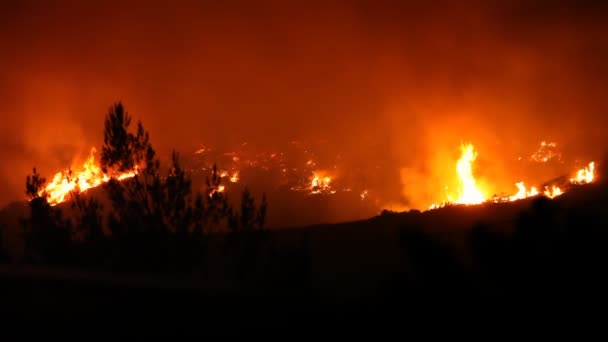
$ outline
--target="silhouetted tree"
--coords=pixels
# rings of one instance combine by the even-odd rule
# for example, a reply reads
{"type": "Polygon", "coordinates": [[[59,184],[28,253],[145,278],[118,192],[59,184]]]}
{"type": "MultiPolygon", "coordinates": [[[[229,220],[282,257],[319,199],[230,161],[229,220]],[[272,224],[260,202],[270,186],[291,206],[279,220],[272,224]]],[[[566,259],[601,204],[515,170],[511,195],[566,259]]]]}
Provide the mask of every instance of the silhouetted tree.
{"type": "Polygon", "coordinates": [[[206,196],[206,206],[204,218],[205,224],[208,232],[216,232],[224,228],[224,222],[227,221],[228,225],[231,226],[233,211],[228,202],[228,199],[223,192],[221,183],[222,177],[218,174],[217,165],[214,164],[213,167],[211,177],[206,179],[206,188],[205,192],[206,196]]]}
{"type": "Polygon", "coordinates": [[[159,170],[161,166],[149,141],[149,134],[144,129],[140,121],[135,134],[128,131],[132,119],[125,110],[120,102],[111,107],[105,120],[104,143],[102,150],[101,166],[104,172],[108,172],[112,175],[113,171],[122,172],[137,172],[134,177],[121,181],[112,178],[105,186],[113,206],[108,222],[114,247],[114,256],[116,261],[128,267],[146,267],[155,268],[167,260],[168,248],[168,231],[163,213],[165,207],[164,196],[164,189],[159,170]]]}
{"type": "Polygon", "coordinates": [[[167,175],[163,177],[160,173],[160,163],[149,140],[149,135],[140,122],[134,135],[128,131],[131,119],[119,103],[113,107],[106,118],[105,127],[102,166],[104,170],[135,171],[135,176],[123,181],[112,180],[106,184],[113,209],[108,221],[118,258],[133,260],[137,265],[142,263],[154,267],[167,267],[170,263],[173,268],[201,258],[204,247],[206,234],[226,227],[233,212],[222,190],[221,179],[214,164],[212,176],[206,180],[207,187],[204,194],[192,192],[192,181],[180,164],[178,153],[173,152],[172,159],[167,175]]]}
{"type": "Polygon", "coordinates": [[[32,175],[28,175],[26,179],[26,194],[30,200],[30,217],[22,220],[26,252],[26,258],[35,263],[64,264],[69,262],[70,258],[72,235],[71,225],[68,221],[64,221],[60,210],[52,208],[47,199],[47,195],[42,188],[46,180],[38,174],[35,167],[32,175]]]}
{"type": "Polygon", "coordinates": [[[250,280],[258,267],[270,267],[271,264],[264,265],[260,264],[260,260],[261,255],[268,247],[268,235],[264,228],[267,207],[266,196],[263,195],[260,209],[256,208],[255,201],[248,189],[244,189],[241,199],[240,211],[234,212],[230,209],[228,212],[230,233],[228,241],[228,246],[230,250],[236,253],[238,274],[241,282],[250,280]]]}
{"type": "Polygon", "coordinates": [[[142,123],[138,122],[136,135],[128,132],[131,121],[131,117],[125,110],[122,103],[118,102],[111,107],[105,120],[104,141],[101,154],[101,162],[103,171],[107,172],[108,168],[114,167],[121,172],[130,171],[136,168],[144,158],[149,149],[149,135],[144,129],[142,123]]]}
{"type": "Polygon", "coordinates": [[[31,219],[24,223],[26,245],[32,260],[43,262],[66,262],[68,253],[82,265],[103,265],[109,260],[114,266],[131,269],[150,270],[188,268],[202,259],[206,245],[206,236],[210,233],[232,228],[236,231],[261,231],[265,225],[267,205],[265,195],[258,211],[249,192],[244,191],[240,213],[234,214],[223,189],[216,165],[206,181],[207,188],[202,192],[192,190],[192,181],[180,164],[179,155],[174,150],[167,174],[162,176],[160,162],[150,142],[149,135],[139,121],[135,132],[129,132],[131,118],[119,101],[110,108],[104,122],[104,142],[101,155],[101,169],[111,178],[104,186],[111,204],[105,224],[102,215],[102,207],[99,201],[80,194],[77,187],[72,194],[72,207],[74,214],[71,220],[63,220],[60,212],[49,205],[42,187],[46,181],[34,170],[34,174],[27,177],[26,191],[31,200],[31,219]],[[134,176],[119,181],[115,175],[130,171],[134,176]]]}
{"type": "Polygon", "coordinates": [[[102,211],[102,207],[99,201],[91,197],[86,197],[81,194],[77,188],[71,194],[71,203],[72,209],[75,209],[74,230],[74,240],[77,262],[82,265],[87,266],[102,266],[106,261],[106,253],[108,245],[108,239],[103,228],[102,211]]]}
{"type": "Polygon", "coordinates": [[[237,232],[258,231],[263,231],[266,218],[267,204],[266,195],[263,194],[260,208],[256,208],[255,201],[249,190],[247,188],[243,191],[241,200],[240,211],[233,214],[230,223],[230,228],[233,233],[237,232]]]}

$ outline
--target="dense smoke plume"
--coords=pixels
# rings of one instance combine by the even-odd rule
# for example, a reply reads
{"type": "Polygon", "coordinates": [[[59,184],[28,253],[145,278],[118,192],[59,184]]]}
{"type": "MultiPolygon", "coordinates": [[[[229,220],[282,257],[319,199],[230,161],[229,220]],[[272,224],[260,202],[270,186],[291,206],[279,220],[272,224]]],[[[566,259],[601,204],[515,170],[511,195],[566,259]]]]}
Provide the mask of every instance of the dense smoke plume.
{"type": "MultiPolygon", "coordinates": [[[[268,151],[291,140],[324,140],[351,165],[383,165],[375,175],[385,206],[424,207],[439,197],[445,186],[451,186],[460,142],[472,142],[479,152],[477,169],[480,179],[508,192],[515,181],[529,175],[513,161],[533,153],[541,140],[558,142],[565,156],[587,160],[602,155],[608,118],[605,97],[608,82],[606,9],[602,2],[567,1],[435,2],[371,1],[213,1],[167,3],[108,1],[10,1],[0,4],[0,65],[4,66],[0,86],[0,150],[3,158],[0,170],[0,204],[23,199],[24,178],[34,165],[48,177],[88,154],[90,147],[102,144],[103,115],[112,103],[121,99],[131,114],[149,129],[154,146],[165,156],[173,147],[188,155],[204,142],[229,150],[245,141],[268,151]]],[[[548,177],[570,170],[556,168],[548,177]]]]}

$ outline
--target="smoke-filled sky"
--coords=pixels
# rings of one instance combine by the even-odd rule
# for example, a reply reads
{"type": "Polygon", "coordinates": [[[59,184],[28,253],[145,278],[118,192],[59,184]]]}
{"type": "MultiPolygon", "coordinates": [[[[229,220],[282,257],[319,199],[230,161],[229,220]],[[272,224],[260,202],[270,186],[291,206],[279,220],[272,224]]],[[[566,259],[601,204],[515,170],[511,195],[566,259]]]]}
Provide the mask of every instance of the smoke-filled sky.
{"type": "Polygon", "coordinates": [[[390,164],[380,177],[414,205],[421,190],[436,186],[427,182],[439,178],[454,165],[444,162],[457,157],[460,141],[473,141],[488,172],[501,178],[510,171],[504,156],[533,150],[542,139],[555,140],[578,155],[599,156],[606,141],[608,61],[607,6],[601,1],[474,1],[316,1],[27,1],[9,0],[0,2],[0,35],[2,76],[0,80],[0,155],[0,205],[23,198],[25,177],[34,165],[47,177],[69,165],[76,156],[102,144],[103,117],[112,103],[121,99],[129,112],[149,129],[153,143],[159,150],[180,149],[187,152],[200,142],[229,146],[246,141],[269,147],[295,139],[328,139],[350,159],[390,164]]]}

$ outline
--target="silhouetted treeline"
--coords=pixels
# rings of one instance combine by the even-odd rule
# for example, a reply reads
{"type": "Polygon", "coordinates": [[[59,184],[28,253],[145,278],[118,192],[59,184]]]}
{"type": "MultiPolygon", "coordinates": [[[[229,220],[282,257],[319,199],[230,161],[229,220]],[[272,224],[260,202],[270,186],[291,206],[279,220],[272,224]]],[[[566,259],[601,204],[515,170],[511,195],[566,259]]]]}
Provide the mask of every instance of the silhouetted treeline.
{"type": "Polygon", "coordinates": [[[80,193],[77,188],[71,195],[70,202],[73,213],[68,217],[63,216],[61,210],[49,204],[43,186],[45,182],[34,167],[33,174],[26,177],[26,192],[30,199],[31,216],[22,221],[27,261],[34,263],[151,271],[187,271],[200,264],[205,257],[207,238],[211,233],[224,232],[234,236],[264,232],[267,205],[265,195],[258,206],[249,191],[244,190],[239,210],[232,208],[221,189],[221,179],[215,166],[203,192],[192,189],[192,181],[180,164],[178,152],[174,152],[168,170],[162,173],[160,162],[150,142],[149,135],[139,121],[135,133],[128,131],[132,120],[120,102],[111,107],[105,119],[104,142],[101,152],[101,169],[110,176],[132,171],[137,175],[120,181],[113,177],[102,186],[109,199],[110,208],[104,208],[100,200],[80,193]]]}

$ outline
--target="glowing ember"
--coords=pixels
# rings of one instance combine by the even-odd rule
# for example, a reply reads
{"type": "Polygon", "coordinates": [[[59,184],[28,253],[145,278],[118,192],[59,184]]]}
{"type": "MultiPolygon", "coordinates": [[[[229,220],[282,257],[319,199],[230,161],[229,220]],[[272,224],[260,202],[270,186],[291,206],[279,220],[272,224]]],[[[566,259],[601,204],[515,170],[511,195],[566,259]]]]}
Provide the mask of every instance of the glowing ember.
{"type": "Polygon", "coordinates": [[[476,184],[476,180],[473,176],[472,169],[472,163],[476,160],[477,155],[472,144],[470,144],[461,146],[461,150],[462,154],[459,160],[458,160],[456,168],[460,183],[461,188],[460,191],[460,195],[456,203],[463,204],[478,204],[485,201],[484,195],[479,189],[476,184]]]}
{"type": "Polygon", "coordinates": [[[556,159],[557,161],[561,161],[562,155],[557,149],[557,144],[554,142],[548,142],[542,141],[539,148],[530,158],[532,161],[540,163],[545,163],[551,160],[556,159]]]}
{"type": "Polygon", "coordinates": [[[121,180],[132,177],[137,173],[135,172],[129,172],[110,175],[103,173],[100,167],[96,164],[95,157],[96,149],[92,148],[88,159],[86,160],[81,169],[57,173],[41,192],[41,195],[46,193],[48,202],[52,205],[55,205],[65,201],[72,191],[83,192],[87,190],[98,186],[109,181],[112,177],[121,180]]]}

